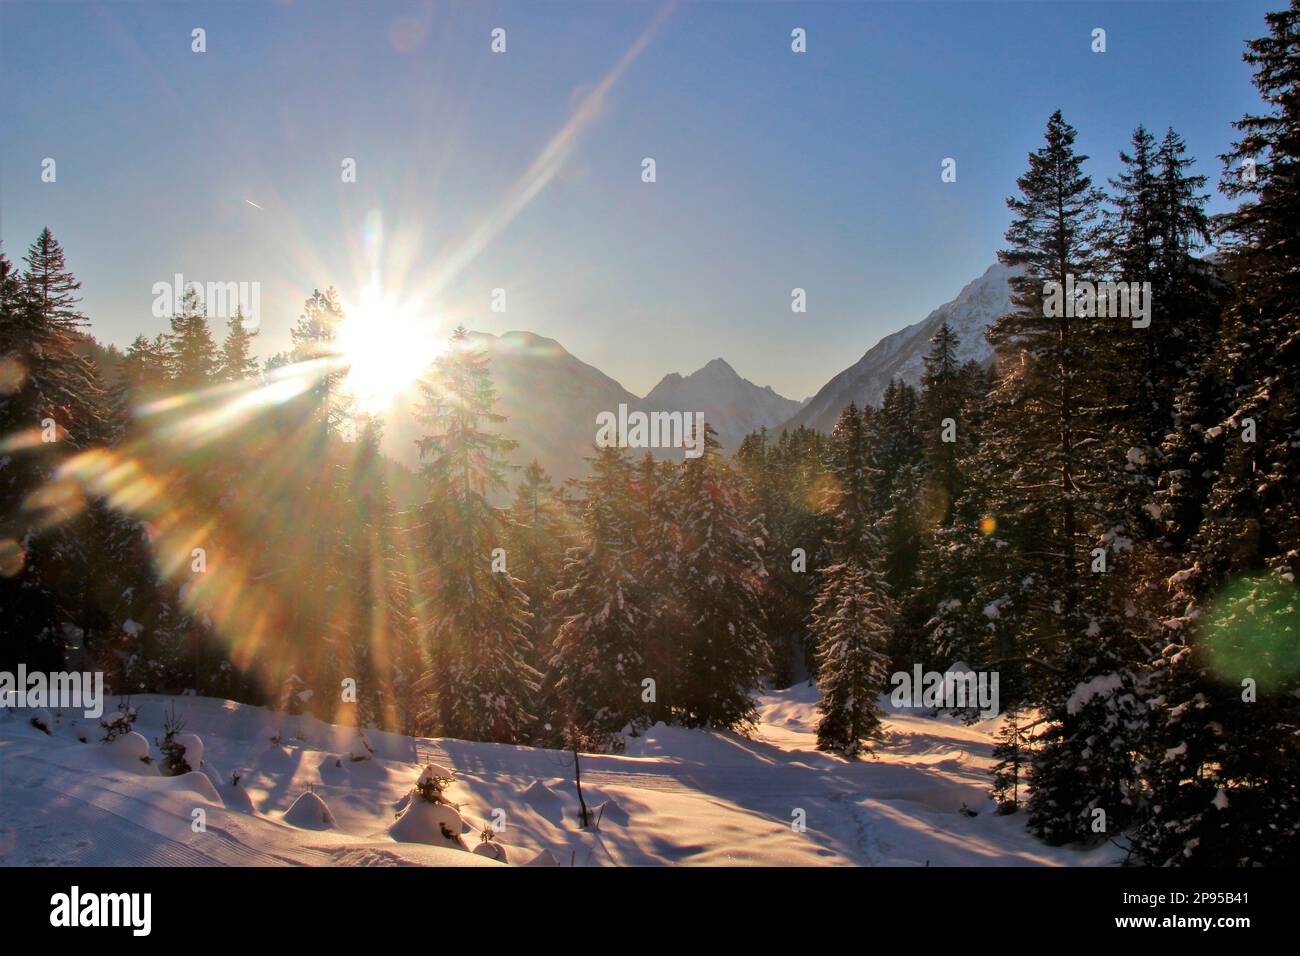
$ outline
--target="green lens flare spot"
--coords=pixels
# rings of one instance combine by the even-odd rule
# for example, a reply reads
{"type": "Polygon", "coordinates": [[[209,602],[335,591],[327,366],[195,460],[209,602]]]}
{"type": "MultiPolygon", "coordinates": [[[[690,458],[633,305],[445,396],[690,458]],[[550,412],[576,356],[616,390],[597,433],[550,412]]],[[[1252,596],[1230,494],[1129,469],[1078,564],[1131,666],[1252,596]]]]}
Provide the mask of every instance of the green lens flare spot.
{"type": "Polygon", "coordinates": [[[1240,579],[1225,587],[1212,602],[1206,619],[1205,644],[1211,673],[1221,682],[1237,685],[1245,678],[1253,678],[1263,692],[1279,690],[1300,677],[1300,594],[1294,582],[1268,575],[1240,579]]]}

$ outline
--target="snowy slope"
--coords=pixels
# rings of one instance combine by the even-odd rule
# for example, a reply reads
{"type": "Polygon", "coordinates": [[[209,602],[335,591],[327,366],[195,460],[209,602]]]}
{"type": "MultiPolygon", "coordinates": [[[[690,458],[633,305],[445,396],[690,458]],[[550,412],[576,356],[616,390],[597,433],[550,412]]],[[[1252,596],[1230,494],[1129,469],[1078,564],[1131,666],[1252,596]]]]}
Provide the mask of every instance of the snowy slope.
{"type": "Polygon", "coordinates": [[[788,428],[804,425],[826,432],[832,429],[841,411],[850,403],[877,405],[890,380],[899,377],[909,384],[918,385],[923,371],[923,358],[930,347],[930,339],[946,320],[959,338],[958,359],[963,362],[968,360],[987,361],[992,355],[983,333],[994,319],[1010,310],[1010,278],[1013,270],[995,262],[982,276],[965,286],[955,299],[937,308],[921,321],[883,338],[854,364],[834,377],[785,423],[788,428]]]}
{"type": "Polygon", "coordinates": [[[762,427],[774,428],[784,422],[799,409],[801,403],[779,395],[769,386],[760,387],[738,375],[724,359],[716,358],[700,369],[684,377],[678,373],[667,374],[644,399],[646,409],[666,411],[702,412],[717,432],[722,445],[729,451],[735,450],[746,435],[762,427]]]}
{"type": "MultiPolygon", "coordinates": [[[[449,847],[397,841],[388,833],[423,765],[433,761],[458,772],[446,794],[467,824],[460,842],[473,850],[483,823],[505,820],[495,837],[511,864],[556,861],[561,865],[741,864],[978,865],[1105,865],[1119,854],[1110,846],[1086,853],[1043,846],[1023,830],[1023,816],[997,817],[986,794],[993,721],[973,726],[905,713],[891,715],[878,758],[851,762],[815,752],[816,690],[805,685],[760,698],[761,722],[754,737],[660,726],[629,742],[627,753],[582,758],[585,801],[600,815],[599,829],[579,830],[569,755],[552,751],[445,739],[426,740],[366,731],[375,758],[355,762],[356,730],[205,697],[174,699],[187,727],[204,741],[203,771],[167,779],[139,761],[128,746],[100,743],[96,727],[59,714],[51,737],[30,726],[27,715],[0,711],[0,864],[141,866],[212,865],[502,865],[495,860],[449,847]],[[206,814],[207,832],[193,833],[194,810],[206,814]],[[790,827],[798,809],[807,817],[806,833],[790,827]],[[329,809],[330,822],[321,824],[318,803],[329,809]],[[962,803],[979,811],[974,818],[959,813],[962,803]],[[238,788],[229,786],[231,771],[242,774],[238,788]]],[[[133,698],[141,716],[136,728],[154,745],[168,697],[133,698]]]]}

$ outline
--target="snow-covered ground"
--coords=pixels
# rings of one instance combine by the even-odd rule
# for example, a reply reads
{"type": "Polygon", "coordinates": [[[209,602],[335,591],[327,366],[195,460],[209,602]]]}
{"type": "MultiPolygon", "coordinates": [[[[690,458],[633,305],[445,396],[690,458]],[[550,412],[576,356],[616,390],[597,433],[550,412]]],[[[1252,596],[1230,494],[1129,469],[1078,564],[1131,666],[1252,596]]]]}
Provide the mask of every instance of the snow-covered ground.
{"type": "Polygon", "coordinates": [[[600,817],[598,827],[580,831],[570,755],[531,748],[365,732],[374,757],[353,729],[211,698],[137,697],[139,736],[104,744],[98,722],[56,711],[52,737],[30,725],[31,712],[0,712],[0,865],[500,865],[490,852],[466,853],[479,845],[482,825],[498,822],[494,839],[507,862],[571,865],[1106,865],[1121,855],[1112,845],[1087,852],[1045,847],[1023,830],[1024,815],[997,816],[987,795],[993,720],[969,726],[953,720],[892,711],[878,756],[850,762],[815,751],[816,689],[802,685],[760,697],[761,722],[752,738],[658,725],[629,743],[626,754],[583,756],[581,764],[585,801],[600,817]],[[459,806],[465,829],[454,842],[434,836],[431,844],[398,841],[448,818],[438,805],[393,827],[423,767],[433,762],[457,773],[444,796],[459,806]],[[160,777],[156,769],[164,711],[170,702],[202,745],[202,771],[175,777],[160,777]],[[146,739],[153,764],[138,760],[146,739]]]}

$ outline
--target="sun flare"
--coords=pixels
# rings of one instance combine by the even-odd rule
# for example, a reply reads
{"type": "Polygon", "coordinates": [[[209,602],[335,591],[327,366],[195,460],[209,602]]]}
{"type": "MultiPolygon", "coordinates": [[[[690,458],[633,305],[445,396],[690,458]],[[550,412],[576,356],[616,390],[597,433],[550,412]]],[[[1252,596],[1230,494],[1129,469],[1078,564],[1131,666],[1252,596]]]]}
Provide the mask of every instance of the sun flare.
{"type": "Polygon", "coordinates": [[[346,317],[338,329],[337,348],[340,362],[346,367],[345,386],[363,412],[378,413],[388,408],[393,400],[423,375],[442,347],[442,341],[436,331],[436,323],[428,315],[422,315],[413,303],[401,301],[372,283],[366,287],[358,304],[346,309],[346,317]]]}

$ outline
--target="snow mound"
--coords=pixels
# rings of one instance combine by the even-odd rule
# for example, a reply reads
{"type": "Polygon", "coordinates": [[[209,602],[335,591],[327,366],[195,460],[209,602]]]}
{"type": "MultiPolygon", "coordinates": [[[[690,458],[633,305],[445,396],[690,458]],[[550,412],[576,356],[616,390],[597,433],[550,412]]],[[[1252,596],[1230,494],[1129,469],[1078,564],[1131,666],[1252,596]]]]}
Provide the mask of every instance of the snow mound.
{"type": "MultiPolygon", "coordinates": [[[[150,755],[150,746],[148,740],[138,732],[132,731],[109,742],[105,745],[111,763],[118,768],[138,773],[150,773],[151,764],[146,762],[150,755]]],[[[158,772],[153,767],[153,773],[158,772]]]]}
{"type": "Polygon", "coordinates": [[[190,771],[190,772],[167,778],[169,784],[172,789],[197,793],[215,804],[222,804],[223,802],[216,788],[206,775],[198,771],[190,771]]]}
{"type": "Polygon", "coordinates": [[[522,865],[526,866],[560,866],[554,855],[548,849],[543,849],[537,855],[527,862],[522,865]]]}
{"type": "Polygon", "coordinates": [[[217,787],[221,801],[227,809],[255,815],[257,811],[251,796],[245,788],[227,782],[217,787]]]}
{"type": "Polygon", "coordinates": [[[250,793],[243,787],[231,783],[231,776],[223,776],[218,769],[210,763],[205,762],[201,768],[201,772],[210,780],[220,798],[220,802],[228,809],[255,815],[256,809],[250,793]]]}
{"type": "Polygon", "coordinates": [[[607,799],[594,810],[597,819],[603,823],[608,821],[625,826],[630,822],[630,814],[612,797],[607,799]]]}
{"type": "Polygon", "coordinates": [[[389,775],[389,771],[380,763],[371,757],[355,758],[349,753],[327,753],[322,756],[318,766],[318,772],[321,782],[333,786],[368,787],[384,781],[389,775]]]}
{"type": "Polygon", "coordinates": [[[539,779],[535,779],[528,787],[521,791],[521,797],[530,804],[547,803],[555,803],[562,799],[558,793],[547,786],[539,779]]]}
{"type": "Polygon", "coordinates": [[[388,828],[389,835],[396,841],[465,848],[460,836],[464,829],[464,823],[457,810],[446,804],[434,803],[422,798],[412,798],[405,810],[388,828]]]}
{"type": "Polygon", "coordinates": [[[478,844],[472,852],[477,855],[485,856],[503,863],[508,863],[506,848],[501,844],[494,841],[486,841],[478,844]]]}
{"type": "Polygon", "coordinates": [[[349,759],[354,762],[367,761],[372,759],[374,755],[374,749],[363,733],[358,733],[357,739],[352,744],[349,751],[349,759]]]}
{"type": "Polygon", "coordinates": [[[334,816],[322,798],[314,792],[308,791],[300,795],[284,814],[283,821],[289,825],[303,829],[326,830],[336,828],[334,816]]]}
{"type": "Polygon", "coordinates": [[[183,748],[185,761],[192,771],[198,771],[201,767],[204,748],[202,741],[197,735],[189,733],[175,734],[174,743],[183,748]]]}

